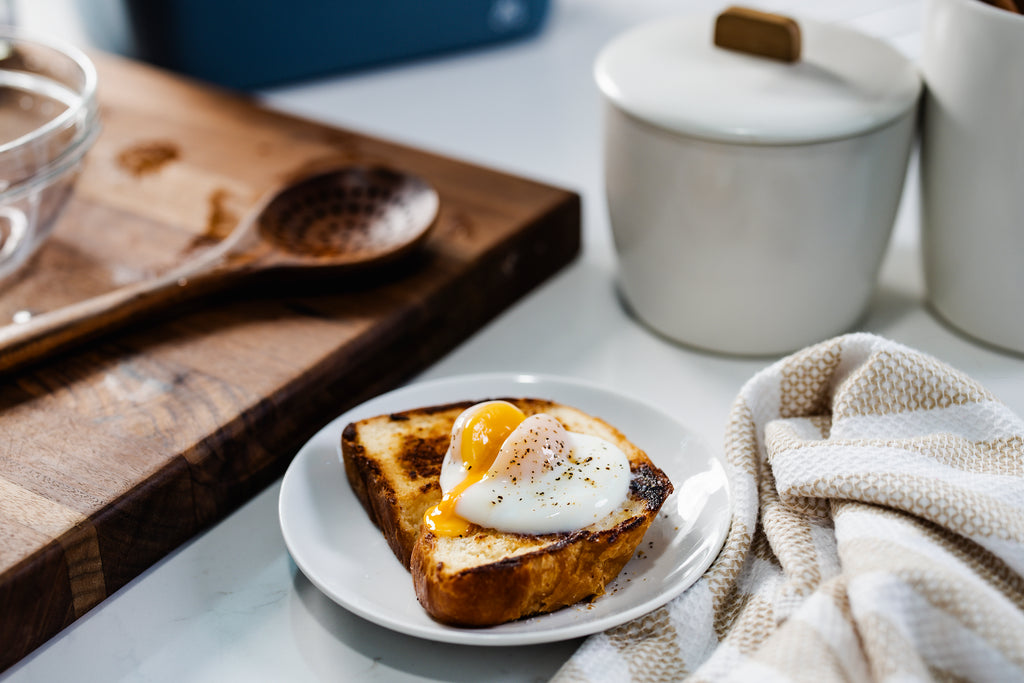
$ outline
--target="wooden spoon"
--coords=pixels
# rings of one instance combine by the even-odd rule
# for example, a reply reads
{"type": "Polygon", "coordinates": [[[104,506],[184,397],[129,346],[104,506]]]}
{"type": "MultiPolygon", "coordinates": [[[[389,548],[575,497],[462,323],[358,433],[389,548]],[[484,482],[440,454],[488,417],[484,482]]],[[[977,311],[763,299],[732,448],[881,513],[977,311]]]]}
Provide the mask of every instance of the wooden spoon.
{"type": "Polygon", "coordinates": [[[172,305],[249,281],[253,276],[296,271],[338,274],[396,259],[420,244],[436,221],[439,205],[438,194],[421,178],[384,168],[345,167],[311,175],[266,194],[222,242],[190,261],[157,278],[131,285],[0,329],[0,372],[36,361],[172,305]]]}

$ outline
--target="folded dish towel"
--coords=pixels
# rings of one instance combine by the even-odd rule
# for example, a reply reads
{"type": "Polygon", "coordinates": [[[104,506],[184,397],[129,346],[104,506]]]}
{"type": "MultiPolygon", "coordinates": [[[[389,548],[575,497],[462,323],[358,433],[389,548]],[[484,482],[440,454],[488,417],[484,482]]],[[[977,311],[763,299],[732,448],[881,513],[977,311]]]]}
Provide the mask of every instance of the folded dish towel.
{"type": "Polygon", "coordinates": [[[681,680],[812,681],[1024,680],[1024,422],[972,379],[927,355],[873,335],[852,334],[815,345],[773,364],[748,381],[734,404],[724,450],[735,500],[733,523],[722,552],[702,579],[670,604],[642,618],[587,640],[555,678],[561,681],[681,680]]]}

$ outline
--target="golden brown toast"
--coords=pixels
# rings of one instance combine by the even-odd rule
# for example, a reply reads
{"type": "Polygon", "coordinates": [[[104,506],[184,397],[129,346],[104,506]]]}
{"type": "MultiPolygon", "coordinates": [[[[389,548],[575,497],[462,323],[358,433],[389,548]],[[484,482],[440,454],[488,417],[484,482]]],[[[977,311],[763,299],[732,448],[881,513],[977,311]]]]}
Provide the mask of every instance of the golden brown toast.
{"type": "Polygon", "coordinates": [[[442,497],[438,479],[454,421],[473,401],[418,409],[370,418],[345,426],[342,437],[342,452],[347,476],[359,500],[385,536],[396,556],[412,573],[417,596],[428,613],[441,622],[469,626],[492,625],[560,608],[601,593],[628,561],[673,488],[667,476],[650,461],[646,454],[608,423],[570,407],[540,399],[505,399],[528,415],[544,412],[556,418],[567,430],[595,435],[614,443],[627,455],[631,470],[631,485],[626,503],[599,522],[572,532],[537,535],[509,533],[477,527],[462,537],[439,537],[421,527],[424,513],[442,497]]]}

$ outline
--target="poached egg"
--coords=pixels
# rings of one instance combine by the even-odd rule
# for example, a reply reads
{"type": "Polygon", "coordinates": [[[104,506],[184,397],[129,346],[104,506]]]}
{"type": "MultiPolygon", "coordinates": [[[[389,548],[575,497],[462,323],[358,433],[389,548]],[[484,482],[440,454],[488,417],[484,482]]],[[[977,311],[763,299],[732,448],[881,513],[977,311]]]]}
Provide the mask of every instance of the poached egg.
{"type": "Polygon", "coordinates": [[[425,512],[424,520],[428,529],[441,536],[457,536],[467,533],[474,524],[509,533],[541,534],[571,531],[594,523],[623,503],[629,492],[630,470],[627,456],[614,444],[595,436],[567,431],[557,419],[544,413],[527,416],[513,404],[503,401],[488,401],[473,405],[460,414],[453,425],[450,444],[443,461],[440,477],[442,501],[425,512]]]}

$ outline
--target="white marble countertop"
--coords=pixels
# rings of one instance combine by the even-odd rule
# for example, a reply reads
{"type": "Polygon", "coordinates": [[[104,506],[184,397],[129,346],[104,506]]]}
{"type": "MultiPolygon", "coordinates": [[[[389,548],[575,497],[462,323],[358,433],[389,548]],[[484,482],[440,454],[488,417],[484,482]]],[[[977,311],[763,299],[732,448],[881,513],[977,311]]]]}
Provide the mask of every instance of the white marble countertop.
{"type": "MultiPolygon", "coordinates": [[[[539,36],[524,41],[264,91],[265,101],[280,109],[513,172],[580,192],[584,201],[584,248],[581,258],[423,373],[421,379],[487,371],[525,371],[584,378],[657,404],[715,445],[721,444],[730,405],[744,382],[772,359],[735,359],[682,348],[650,333],[625,313],[616,293],[615,262],[604,201],[601,160],[601,101],[591,77],[592,60],[605,41],[637,22],[702,6],[721,7],[702,0],[554,0],[548,24],[539,36]],[[524,344],[522,329],[560,331],[524,344]]],[[[397,634],[358,618],[327,599],[296,569],[285,548],[277,517],[279,481],[219,524],[171,554],[0,677],[9,682],[76,680],[118,681],[545,680],[572,654],[580,640],[528,647],[489,648],[439,644],[397,634]]],[[[926,310],[918,247],[916,172],[912,169],[895,231],[871,308],[860,326],[935,355],[977,379],[1019,414],[1024,414],[1024,359],[974,344],[941,324],[926,310]]],[[[853,25],[891,42],[913,58],[919,53],[923,5],[917,0],[782,0],[759,5],[853,25]]],[[[27,26],[84,41],[70,1],[21,0],[18,19],[27,26]]]]}

